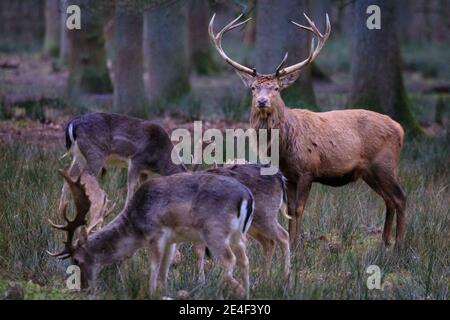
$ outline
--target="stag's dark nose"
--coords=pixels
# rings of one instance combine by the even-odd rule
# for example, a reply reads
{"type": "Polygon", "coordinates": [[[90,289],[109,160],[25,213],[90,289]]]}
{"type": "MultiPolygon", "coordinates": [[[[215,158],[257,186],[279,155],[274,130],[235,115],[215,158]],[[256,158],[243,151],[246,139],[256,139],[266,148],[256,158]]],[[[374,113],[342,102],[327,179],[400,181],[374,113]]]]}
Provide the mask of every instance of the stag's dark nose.
{"type": "Polygon", "coordinates": [[[257,102],[257,106],[260,108],[265,108],[267,106],[268,100],[267,98],[261,97],[263,98],[258,98],[257,102]]]}

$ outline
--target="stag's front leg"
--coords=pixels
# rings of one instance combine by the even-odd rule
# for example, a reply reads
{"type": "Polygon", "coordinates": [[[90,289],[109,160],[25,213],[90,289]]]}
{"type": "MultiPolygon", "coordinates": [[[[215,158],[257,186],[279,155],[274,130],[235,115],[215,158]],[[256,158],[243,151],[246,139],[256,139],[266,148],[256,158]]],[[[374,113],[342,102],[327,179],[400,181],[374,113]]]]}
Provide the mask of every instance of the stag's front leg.
{"type": "MultiPolygon", "coordinates": [[[[309,194],[313,180],[312,176],[308,175],[302,175],[298,180],[296,187],[295,201],[296,202],[292,201],[292,196],[290,196],[288,202],[289,207],[295,204],[295,209],[293,217],[289,222],[289,232],[291,240],[291,244],[298,244],[300,236],[301,230],[301,225],[304,211],[309,194]]],[[[293,193],[295,190],[289,190],[290,186],[288,188],[289,193],[293,193]]]]}

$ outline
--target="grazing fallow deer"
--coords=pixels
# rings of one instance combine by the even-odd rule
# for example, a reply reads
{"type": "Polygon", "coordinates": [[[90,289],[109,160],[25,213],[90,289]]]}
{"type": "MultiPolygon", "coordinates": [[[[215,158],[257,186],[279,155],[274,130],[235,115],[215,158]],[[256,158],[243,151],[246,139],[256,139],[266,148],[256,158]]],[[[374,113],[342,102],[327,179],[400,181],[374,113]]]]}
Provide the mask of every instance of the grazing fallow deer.
{"type": "Polygon", "coordinates": [[[157,288],[164,288],[176,243],[185,242],[204,242],[214,256],[223,266],[223,284],[240,297],[249,297],[249,266],[246,251],[246,233],[251,223],[253,214],[253,197],[249,189],[232,178],[209,174],[182,173],[166,177],[153,178],[141,186],[135,193],[129,203],[115,219],[98,231],[88,234],[86,227],[86,220],[91,204],[86,192],[86,179],[89,175],[83,174],[74,181],[67,171],[60,171],[73,195],[76,209],[76,216],[74,220],[69,220],[66,214],[67,203],[63,209],[66,225],[56,225],[49,221],[53,227],[68,232],[64,250],[56,254],[50,254],[61,259],[70,258],[81,270],[81,280],[83,288],[94,285],[97,274],[103,266],[119,262],[134,254],[141,247],[149,248],[150,264],[150,295],[154,294],[157,288]],[[235,263],[241,269],[242,285],[232,276],[235,263]],[[74,242],[75,232],[81,227],[79,238],[74,242]]]}
{"type": "MultiPolygon", "coordinates": [[[[264,253],[263,275],[266,279],[269,275],[272,258],[274,253],[275,245],[279,246],[283,254],[283,266],[284,278],[287,279],[290,271],[290,254],[289,235],[285,229],[278,223],[278,213],[281,211],[284,216],[290,219],[286,212],[286,201],[287,203],[285,184],[285,179],[280,171],[274,175],[260,175],[262,165],[256,164],[233,164],[206,170],[201,172],[231,177],[235,179],[250,189],[254,197],[255,205],[253,220],[248,233],[262,245],[264,253]]],[[[204,257],[205,249],[203,243],[195,245],[195,252],[198,259],[199,281],[205,282],[204,267],[204,257]]]]}
{"type": "MultiPolygon", "coordinates": [[[[69,175],[74,178],[80,175],[83,171],[95,177],[99,175],[103,168],[107,164],[128,166],[127,191],[125,206],[128,204],[141,176],[153,172],[164,176],[185,171],[184,165],[176,165],[170,160],[173,145],[167,132],[159,125],[149,121],[112,113],[93,113],[75,117],[68,122],[66,129],[66,148],[73,158],[69,171],[69,175]]],[[[59,205],[60,213],[67,200],[67,183],[64,182],[59,205]]],[[[90,229],[103,222],[99,214],[91,213],[97,217],[94,221],[89,221],[90,229]]],[[[98,192],[102,192],[98,185],[91,184],[98,192]]]]}
{"type": "Polygon", "coordinates": [[[287,53],[273,74],[259,74],[256,70],[244,66],[230,59],[223,50],[221,43],[223,34],[249,21],[238,22],[242,14],[221,30],[218,34],[214,35],[213,26],[215,15],[210,21],[209,34],[220,56],[235,69],[243,81],[252,91],[252,103],[250,115],[250,126],[255,129],[278,129],[280,138],[280,167],[288,181],[288,199],[289,215],[296,217],[290,221],[289,230],[292,241],[297,242],[300,229],[300,223],[311,186],[313,182],[334,186],[341,186],[361,178],[377,193],[384,199],[386,206],[386,217],[383,234],[383,240],[386,245],[390,245],[392,225],[395,213],[397,218],[396,239],[398,243],[404,238],[406,197],[398,181],[397,168],[404,137],[404,132],[401,126],[389,117],[378,113],[360,109],[323,112],[313,112],[302,109],[291,109],[285,106],[279,91],[289,86],[298,78],[301,69],[313,61],[322,49],[331,32],[331,26],[327,14],[325,35],[321,33],[310,19],[304,15],[310,26],[304,26],[292,21],[294,25],[313,33],[318,39],[317,47],[313,47],[307,59],[288,67],[283,67],[287,57],[287,53]]]}

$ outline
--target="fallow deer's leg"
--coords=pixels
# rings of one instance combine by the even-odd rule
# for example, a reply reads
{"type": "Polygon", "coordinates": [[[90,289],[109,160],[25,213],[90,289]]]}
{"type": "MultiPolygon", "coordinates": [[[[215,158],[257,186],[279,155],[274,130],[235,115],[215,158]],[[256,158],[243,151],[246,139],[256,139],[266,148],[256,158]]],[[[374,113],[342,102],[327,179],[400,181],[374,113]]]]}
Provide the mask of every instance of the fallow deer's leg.
{"type": "Polygon", "coordinates": [[[131,160],[128,165],[127,189],[127,194],[124,208],[125,207],[127,206],[133,195],[136,188],[139,184],[141,169],[136,163],[131,160]]]}
{"type": "Polygon", "coordinates": [[[100,185],[99,180],[98,180],[103,169],[104,164],[106,157],[103,153],[97,152],[98,153],[94,152],[85,154],[86,163],[85,172],[95,178],[90,186],[91,190],[85,190],[89,193],[93,194],[98,195],[97,199],[103,202],[93,203],[89,215],[88,228],[87,226],[88,231],[95,229],[100,229],[103,224],[106,212],[104,206],[102,195],[106,196],[106,194],[100,185]]]}
{"type": "Polygon", "coordinates": [[[170,266],[176,249],[176,244],[167,244],[165,247],[164,251],[161,265],[159,273],[159,277],[158,284],[160,289],[166,288],[169,269],[170,266]]]}
{"type": "Polygon", "coordinates": [[[263,279],[265,282],[268,278],[270,274],[270,268],[275,248],[275,242],[267,237],[257,230],[255,228],[251,227],[249,231],[250,235],[258,241],[261,245],[263,249],[264,254],[263,261],[263,279]]]}
{"type": "Polygon", "coordinates": [[[249,262],[246,253],[245,235],[235,238],[231,243],[231,247],[236,258],[237,264],[240,270],[242,284],[244,288],[245,294],[245,299],[249,299],[249,262]]]}
{"type": "MultiPolygon", "coordinates": [[[[298,244],[301,231],[301,225],[304,211],[309,194],[313,180],[313,177],[309,175],[303,175],[297,180],[297,185],[295,199],[295,208],[294,215],[290,215],[293,217],[289,222],[289,231],[291,242],[291,244],[298,244]]],[[[289,200],[289,206],[293,205],[291,200],[292,195],[289,200]]],[[[292,189],[290,193],[294,192],[292,189]]]]}
{"type": "Polygon", "coordinates": [[[157,282],[163,256],[163,249],[165,244],[161,245],[160,239],[156,239],[151,241],[149,245],[150,267],[150,272],[149,291],[150,297],[154,297],[157,289],[157,282]]]}
{"type": "Polygon", "coordinates": [[[202,284],[206,283],[205,282],[204,262],[205,249],[205,245],[203,243],[199,242],[194,244],[194,251],[197,259],[198,277],[198,281],[202,284]]]}
{"type": "Polygon", "coordinates": [[[221,282],[224,289],[232,293],[241,297],[245,297],[245,290],[240,284],[233,276],[233,272],[236,262],[236,258],[230,246],[226,242],[227,235],[218,233],[212,234],[212,232],[206,232],[203,237],[205,241],[206,246],[208,247],[212,254],[219,262],[222,266],[223,269],[222,274],[222,280],[221,282]]]}
{"type": "Polygon", "coordinates": [[[277,222],[277,230],[276,241],[281,249],[283,254],[284,260],[283,269],[284,273],[283,274],[286,281],[289,277],[290,271],[290,250],[289,235],[287,231],[277,222]]]}
{"type": "MultiPolygon", "coordinates": [[[[70,177],[75,178],[79,176],[83,170],[85,166],[85,162],[80,159],[77,155],[74,155],[73,158],[72,162],[69,168],[69,173],[70,177]]],[[[68,189],[69,187],[66,181],[64,180],[59,203],[58,212],[61,213],[64,206],[67,205],[67,199],[68,189]]]]}

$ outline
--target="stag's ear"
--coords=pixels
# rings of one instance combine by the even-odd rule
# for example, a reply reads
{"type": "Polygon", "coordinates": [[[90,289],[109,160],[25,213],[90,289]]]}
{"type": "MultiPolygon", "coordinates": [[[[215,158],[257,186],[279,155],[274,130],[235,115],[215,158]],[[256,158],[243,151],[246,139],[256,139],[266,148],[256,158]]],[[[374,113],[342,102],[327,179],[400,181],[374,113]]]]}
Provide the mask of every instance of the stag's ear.
{"type": "Polygon", "coordinates": [[[252,85],[255,79],[255,77],[246,73],[236,70],[235,70],[238,75],[246,86],[250,88],[252,85]]]}
{"type": "Polygon", "coordinates": [[[281,89],[284,89],[288,87],[294,83],[298,78],[300,74],[300,71],[297,71],[283,76],[279,76],[278,79],[279,85],[281,89]]]}

